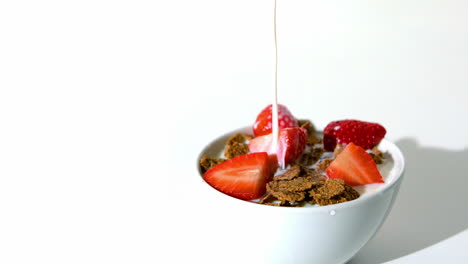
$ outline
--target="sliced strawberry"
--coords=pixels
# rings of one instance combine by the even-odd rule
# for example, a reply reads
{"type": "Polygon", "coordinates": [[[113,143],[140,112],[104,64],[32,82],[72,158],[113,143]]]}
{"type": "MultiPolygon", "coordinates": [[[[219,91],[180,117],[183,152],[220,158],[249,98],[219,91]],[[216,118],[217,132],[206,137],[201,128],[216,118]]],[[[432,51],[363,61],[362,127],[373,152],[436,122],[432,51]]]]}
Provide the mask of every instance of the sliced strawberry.
{"type": "Polygon", "coordinates": [[[384,127],[379,124],[375,123],[367,122],[356,120],[341,120],[329,123],[324,130],[324,135],[323,139],[324,147],[327,151],[333,151],[337,143],[338,144],[346,144],[352,142],[366,149],[370,149],[379,143],[384,138],[386,131],[384,127]]]}
{"type": "Polygon", "coordinates": [[[285,128],[279,131],[278,149],[277,154],[279,164],[283,169],[286,164],[289,164],[295,161],[304,151],[306,146],[307,138],[307,130],[303,128],[295,127],[291,128],[285,128]]]}
{"type": "Polygon", "coordinates": [[[326,170],[326,172],[329,178],[336,178],[344,180],[347,185],[356,186],[374,183],[383,183],[384,181],[378,169],[376,164],[369,153],[368,153],[361,147],[353,143],[349,143],[343,150],[331,163],[326,170]]]}
{"type": "Polygon", "coordinates": [[[273,149],[273,137],[272,133],[254,138],[249,143],[249,148],[250,152],[266,152],[270,154],[277,154],[278,163],[283,169],[285,165],[293,162],[304,152],[306,144],[307,138],[307,130],[303,128],[297,127],[293,127],[291,128],[284,128],[279,130],[278,144],[277,149],[273,149]]]}
{"type": "Polygon", "coordinates": [[[262,152],[258,153],[252,153],[238,156],[226,161],[211,168],[203,175],[206,182],[216,189],[226,194],[240,199],[247,200],[257,199],[265,193],[266,189],[266,184],[271,178],[274,171],[270,163],[271,160],[266,152],[262,152]]]}
{"type": "MultiPolygon", "coordinates": [[[[257,117],[255,122],[253,126],[253,130],[255,137],[268,134],[272,132],[272,105],[269,105],[261,111],[257,117]]],[[[278,125],[279,129],[283,128],[294,127],[298,127],[297,121],[285,105],[278,104],[278,125]]]]}

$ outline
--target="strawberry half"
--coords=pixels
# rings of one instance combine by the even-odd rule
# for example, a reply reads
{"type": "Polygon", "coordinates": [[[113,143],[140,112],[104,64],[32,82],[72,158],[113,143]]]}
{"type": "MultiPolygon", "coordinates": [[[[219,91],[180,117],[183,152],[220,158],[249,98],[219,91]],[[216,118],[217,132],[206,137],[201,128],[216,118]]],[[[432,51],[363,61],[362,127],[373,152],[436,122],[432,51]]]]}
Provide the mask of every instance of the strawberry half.
{"type": "Polygon", "coordinates": [[[271,164],[268,154],[264,152],[252,153],[238,156],[226,161],[211,168],[203,175],[206,182],[219,191],[236,198],[247,200],[257,199],[265,193],[266,189],[266,184],[271,178],[274,171],[271,164]]]}
{"type": "Polygon", "coordinates": [[[361,147],[350,142],[343,150],[331,163],[326,170],[326,172],[329,178],[336,178],[344,180],[347,185],[356,186],[374,183],[383,183],[384,181],[378,169],[376,164],[369,153],[368,153],[361,147]]]}
{"type": "MultiPolygon", "coordinates": [[[[253,130],[255,137],[272,133],[272,105],[269,105],[261,111],[257,117],[255,122],[253,126],[253,130]]],[[[279,129],[283,128],[294,127],[298,127],[297,121],[285,105],[278,104],[278,125],[279,129]]]]}
{"type": "Polygon", "coordinates": [[[265,135],[257,137],[251,140],[248,145],[250,152],[266,152],[270,154],[276,154],[279,165],[284,168],[286,164],[289,164],[293,162],[304,152],[306,144],[307,138],[307,130],[303,128],[297,127],[290,128],[284,128],[279,130],[278,135],[278,143],[277,150],[274,150],[272,145],[273,143],[273,137],[272,133],[265,135]]]}
{"type": "Polygon", "coordinates": [[[367,122],[356,120],[342,120],[329,123],[324,130],[324,134],[323,141],[325,150],[332,152],[337,144],[346,144],[352,142],[366,149],[370,149],[379,143],[384,138],[386,131],[384,127],[376,123],[367,122]]]}

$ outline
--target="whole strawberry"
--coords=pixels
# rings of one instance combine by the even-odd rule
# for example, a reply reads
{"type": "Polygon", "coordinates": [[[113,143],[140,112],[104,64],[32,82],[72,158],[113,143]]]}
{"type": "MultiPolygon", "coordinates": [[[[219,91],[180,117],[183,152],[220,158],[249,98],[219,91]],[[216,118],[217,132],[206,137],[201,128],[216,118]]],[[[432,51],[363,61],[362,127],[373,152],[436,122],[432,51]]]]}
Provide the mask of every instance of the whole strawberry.
{"type": "MultiPolygon", "coordinates": [[[[253,130],[255,137],[268,134],[272,132],[272,105],[270,105],[265,108],[259,113],[253,126],[253,130]]],[[[279,129],[293,127],[298,127],[297,121],[285,105],[278,104],[278,125],[279,129]]]]}
{"type": "Polygon", "coordinates": [[[325,150],[332,152],[337,144],[347,144],[351,142],[365,149],[369,149],[378,144],[384,138],[386,131],[384,127],[376,123],[367,122],[356,120],[341,120],[337,121],[334,121],[328,124],[325,128],[323,141],[325,150]]]}

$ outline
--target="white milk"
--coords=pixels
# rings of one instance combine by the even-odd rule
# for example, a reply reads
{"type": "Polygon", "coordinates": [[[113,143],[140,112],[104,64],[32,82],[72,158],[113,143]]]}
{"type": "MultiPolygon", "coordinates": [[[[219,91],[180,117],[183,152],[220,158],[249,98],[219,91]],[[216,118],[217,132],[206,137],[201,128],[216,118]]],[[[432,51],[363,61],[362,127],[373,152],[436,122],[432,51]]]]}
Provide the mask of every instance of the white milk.
{"type": "MultiPolygon", "coordinates": [[[[277,40],[276,19],[276,0],[275,0],[274,13],[274,29],[275,51],[275,75],[274,73],[275,79],[273,93],[272,114],[272,133],[273,139],[272,148],[276,154],[278,148],[278,136],[279,132],[278,119],[278,102],[277,104],[278,95],[277,90],[278,92],[277,81],[278,57],[277,40]]],[[[284,163],[283,166],[284,168],[284,163]]]]}

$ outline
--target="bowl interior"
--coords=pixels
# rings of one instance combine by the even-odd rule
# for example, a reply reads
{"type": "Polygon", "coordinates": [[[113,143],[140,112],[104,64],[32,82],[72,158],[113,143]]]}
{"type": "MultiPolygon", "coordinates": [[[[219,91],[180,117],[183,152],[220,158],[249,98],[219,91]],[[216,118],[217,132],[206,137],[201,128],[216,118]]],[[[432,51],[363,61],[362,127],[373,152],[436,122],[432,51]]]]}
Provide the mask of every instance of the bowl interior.
{"type": "MultiPolygon", "coordinates": [[[[384,178],[385,182],[384,184],[372,184],[354,187],[361,195],[358,199],[339,204],[324,206],[314,206],[315,209],[326,207],[328,211],[332,207],[352,206],[354,204],[365,199],[368,199],[380,193],[392,188],[399,180],[403,175],[405,164],[403,155],[397,146],[393,143],[385,139],[383,139],[378,146],[379,150],[383,152],[385,160],[384,164],[378,166],[384,178]]],[[[219,157],[222,155],[226,141],[233,135],[237,133],[244,133],[252,135],[253,133],[251,127],[243,127],[229,132],[211,141],[201,152],[198,156],[196,162],[198,176],[203,179],[203,175],[199,163],[202,156],[219,157]]],[[[203,180],[202,184],[206,185],[212,194],[216,196],[217,199],[227,199],[256,205],[260,207],[264,207],[294,209],[298,210],[305,207],[283,207],[267,206],[260,204],[250,202],[231,197],[220,192],[210,186],[203,180]]]]}

